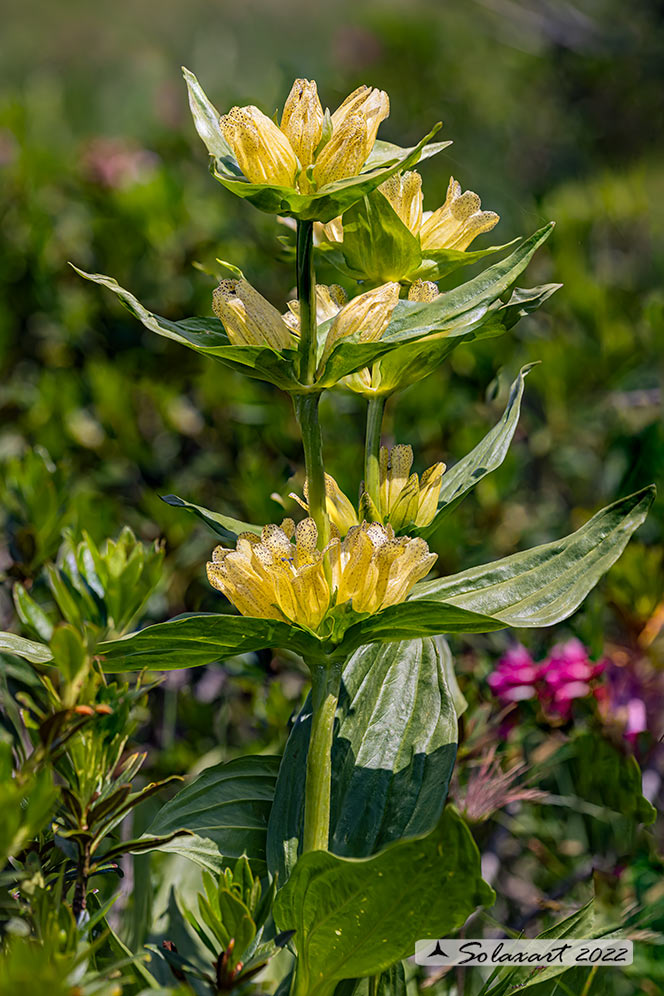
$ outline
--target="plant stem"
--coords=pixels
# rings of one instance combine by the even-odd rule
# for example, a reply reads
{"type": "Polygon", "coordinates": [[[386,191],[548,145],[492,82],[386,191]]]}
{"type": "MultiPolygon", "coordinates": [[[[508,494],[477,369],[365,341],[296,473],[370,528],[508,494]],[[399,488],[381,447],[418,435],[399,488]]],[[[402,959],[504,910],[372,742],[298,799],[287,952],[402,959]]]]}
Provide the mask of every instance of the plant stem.
{"type": "Polygon", "coordinates": [[[318,531],[318,546],[323,549],[329,539],[329,521],[326,510],[325,477],[321,434],[318,411],[320,394],[293,395],[294,408],[302,436],[307,484],[307,498],[310,516],[315,520],[318,531]]]}
{"type": "Polygon", "coordinates": [[[79,854],[79,858],[76,883],[72,904],[72,912],[75,920],[78,921],[81,913],[86,908],[87,900],[87,888],[90,871],[91,851],[91,840],[86,840],[79,854]]]}
{"type": "Polygon", "coordinates": [[[383,395],[371,398],[368,404],[366,430],[365,453],[365,489],[376,507],[380,509],[380,477],[379,468],[381,433],[386,399],[383,395]]]}
{"type": "Polygon", "coordinates": [[[315,376],[317,347],[316,290],[313,247],[313,222],[297,220],[297,292],[299,304],[300,326],[300,381],[305,384],[312,384],[315,376]]]}
{"type": "Polygon", "coordinates": [[[323,664],[318,662],[310,662],[312,681],[312,718],[306,772],[304,829],[303,838],[303,852],[328,849],[329,839],[331,777],[331,754],[335,716],[341,681],[342,663],[323,664]]]}

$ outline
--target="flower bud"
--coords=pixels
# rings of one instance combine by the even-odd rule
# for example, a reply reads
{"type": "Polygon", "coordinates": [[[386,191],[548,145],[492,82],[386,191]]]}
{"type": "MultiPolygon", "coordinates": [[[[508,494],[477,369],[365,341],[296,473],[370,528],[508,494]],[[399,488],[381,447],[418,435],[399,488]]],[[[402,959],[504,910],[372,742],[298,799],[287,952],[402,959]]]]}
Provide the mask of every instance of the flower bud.
{"type": "Polygon", "coordinates": [[[381,122],[389,116],[390,110],[390,103],[387,93],[363,84],[350,94],[333,114],[331,118],[333,133],[344,126],[350,117],[359,114],[365,119],[367,126],[368,154],[375,142],[378,128],[381,122]]]}
{"type": "Polygon", "coordinates": [[[318,96],[316,82],[298,78],[293,84],[282,113],[280,129],[285,134],[303,169],[313,162],[314,154],[322,138],[324,117],[323,110],[318,96]]]}
{"type": "Polygon", "coordinates": [[[359,342],[369,342],[379,340],[388,326],[399,297],[399,283],[389,282],[354,298],[339,311],[328,332],[322,362],[326,360],[339,340],[355,333],[359,333],[359,342]]]}
{"type": "Polygon", "coordinates": [[[272,120],[253,105],[243,107],[234,107],[220,119],[220,125],[223,136],[231,147],[244,176],[252,183],[266,183],[293,188],[298,170],[298,161],[287,137],[272,120]]]}
{"type": "Polygon", "coordinates": [[[313,170],[313,180],[320,187],[359,173],[373,144],[370,140],[367,120],[364,115],[358,113],[349,115],[338,128],[334,128],[330,139],[325,145],[317,157],[313,170]]]}
{"type": "Polygon", "coordinates": [[[277,310],[245,280],[241,280],[222,280],[213,293],[213,311],[222,322],[230,340],[233,345],[268,345],[277,350],[294,347],[295,343],[292,333],[277,310]]]}

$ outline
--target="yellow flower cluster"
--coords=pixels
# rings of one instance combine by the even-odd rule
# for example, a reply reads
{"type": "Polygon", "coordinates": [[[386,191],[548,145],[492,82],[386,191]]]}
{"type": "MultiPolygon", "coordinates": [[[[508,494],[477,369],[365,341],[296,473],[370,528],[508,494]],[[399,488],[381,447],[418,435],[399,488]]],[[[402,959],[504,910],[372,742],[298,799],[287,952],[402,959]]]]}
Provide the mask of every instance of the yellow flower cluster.
{"type": "Polygon", "coordinates": [[[272,524],[264,527],[260,537],[252,533],[244,533],[239,536],[234,550],[218,546],[206,568],[211,585],[221,591],[243,615],[286,620],[316,631],[331,607],[348,603],[357,613],[373,613],[404,600],[418,580],[427,575],[436,559],[423,539],[396,537],[393,528],[376,523],[363,523],[350,529],[343,541],[336,535],[322,551],[317,548],[318,533],[313,519],[307,518],[295,526],[291,519],[285,519],[280,526],[272,524]],[[326,573],[325,558],[330,565],[326,573]]]}
{"type": "MultiPolygon", "coordinates": [[[[398,531],[412,524],[418,527],[429,525],[436,514],[442,478],[446,465],[440,461],[425,470],[420,477],[415,473],[410,473],[414,458],[412,446],[401,444],[389,449],[380,447],[378,507],[374,504],[365,492],[360,497],[360,511],[371,520],[389,524],[393,529],[398,531]]],[[[330,520],[342,536],[359,525],[358,515],[353,505],[331,475],[325,473],[326,510],[330,520]]],[[[308,487],[305,481],[304,501],[292,492],[290,496],[308,512],[308,487]]]]}
{"type": "MultiPolygon", "coordinates": [[[[433,212],[423,212],[422,178],[416,171],[407,171],[400,174],[394,174],[377,188],[386,198],[400,219],[412,234],[419,237],[422,250],[450,249],[464,252],[476,236],[494,228],[500,219],[494,211],[482,211],[480,197],[472,191],[463,192],[460,184],[452,177],[449,182],[446,199],[443,205],[433,212]]],[[[336,218],[322,227],[325,238],[331,242],[343,242],[343,226],[341,218],[336,218]]]]}
{"type": "MultiPolygon", "coordinates": [[[[295,348],[300,334],[299,301],[289,302],[289,310],[284,316],[245,280],[226,279],[221,281],[213,293],[213,311],[222,322],[232,345],[267,345],[278,351],[287,348],[295,348]]],[[[339,341],[358,332],[358,342],[371,342],[381,338],[387,327],[399,297],[399,284],[392,281],[357,296],[348,303],[342,288],[337,285],[316,285],[317,324],[331,320],[320,362],[323,365],[339,341]]]]}
{"type": "Polygon", "coordinates": [[[294,83],[285,104],[279,126],[254,105],[233,108],[220,118],[220,128],[244,175],[250,182],[275,185],[298,189],[301,193],[359,174],[373,147],[379,125],[390,114],[389,98],[385,92],[363,85],[348,96],[333,114],[323,111],[315,81],[297,79],[294,83]]]}

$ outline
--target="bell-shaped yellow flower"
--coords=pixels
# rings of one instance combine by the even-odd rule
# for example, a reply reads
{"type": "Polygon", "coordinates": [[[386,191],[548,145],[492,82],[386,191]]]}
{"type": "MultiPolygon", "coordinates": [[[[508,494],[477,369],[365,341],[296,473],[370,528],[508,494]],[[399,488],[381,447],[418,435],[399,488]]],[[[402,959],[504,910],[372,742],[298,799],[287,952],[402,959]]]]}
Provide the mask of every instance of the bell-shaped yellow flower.
{"type": "MultiPolygon", "coordinates": [[[[413,235],[419,236],[421,249],[425,251],[447,249],[465,251],[476,236],[494,228],[500,219],[494,211],[481,211],[481,201],[478,195],[471,191],[463,192],[460,184],[451,176],[445,203],[434,212],[423,212],[422,177],[415,171],[407,171],[388,178],[377,188],[386,198],[400,219],[413,235]]],[[[340,217],[322,226],[323,235],[330,242],[343,242],[343,223],[340,217]]]]}
{"type": "Polygon", "coordinates": [[[436,513],[442,478],[446,465],[440,461],[429,468],[418,478],[418,474],[410,473],[413,461],[413,451],[411,446],[400,444],[389,450],[384,447],[380,447],[379,468],[380,477],[379,500],[380,504],[379,513],[383,521],[388,522],[397,530],[402,529],[412,523],[419,527],[427,526],[433,519],[436,513]]]}
{"type": "Polygon", "coordinates": [[[423,220],[419,233],[422,248],[432,250],[441,249],[466,250],[477,235],[492,230],[497,224],[500,218],[494,211],[481,211],[481,201],[478,195],[471,191],[462,192],[461,185],[451,176],[448,188],[446,199],[443,205],[423,220]]]}
{"type": "MultiPolygon", "coordinates": [[[[318,326],[335,317],[347,302],[346,293],[340,285],[327,285],[317,284],[315,289],[316,303],[316,318],[318,326]]],[[[288,302],[288,312],[282,316],[284,321],[295,334],[300,335],[300,304],[298,299],[288,302]]]]}
{"type": "Polygon", "coordinates": [[[219,119],[221,131],[246,179],[252,182],[294,188],[303,193],[310,193],[313,184],[319,187],[359,174],[373,147],[379,125],[389,114],[389,99],[386,93],[364,85],[353,92],[331,116],[323,112],[314,80],[298,79],[294,83],[285,104],[279,126],[254,106],[234,107],[219,119]]]}
{"type": "Polygon", "coordinates": [[[246,280],[227,279],[221,281],[213,293],[213,311],[222,322],[232,344],[237,345],[268,345],[277,350],[294,347],[297,343],[291,330],[278,311],[246,280]]]}
{"type": "Polygon", "coordinates": [[[348,604],[358,613],[373,613],[404,600],[418,580],[426,576],[436,559],[423,539],[396,537],[393,528],[375,523],[365,523],[351,528],[343,541],[335,536],[323,551],[317,550],[317,528],[312,518],[306,518],[295,527],[291,519],[284,520],[281,526],[271,525],[265,526],[260,537],[252,533],[240,534],[235,550],[217,546],[207,567],[208,578],[212,586],[223,592],[243,615],[286,620],[316,631],[331,607],[348,604]],[[325,569],[325,556],[329,559],[329,581],[325,569]]]}
{"type": "Polygon", "coordinates": [[[322,139],[325,116],[318,96],[316,82],[304,79],[296,79],[284,106],[280,126],[281,130],[287,138],[303,169],[313,162],[315,152],[322,139]]]}
{"type": "Polygon", "coordinates": [[[335,346],[340,340],[359,332],[358,342],[373,342],[379,340],[387,328],[399,298],[399,284],[395,282],[388,282],[355,297],[337,312],[328,331],[322,356],[320,366],[324,364],[335,346]]]}
{"type": "Polygon", "coordinates": [[[286,187],[293,187],[299,168],[297,157],[287,137],[270,118],[253,105],[243,107],[234,107],[225,115],[220,118],[220,127],[224,137],[233,150],[239,166],[246,178],[254,183],[268,183],[286,187]]]}

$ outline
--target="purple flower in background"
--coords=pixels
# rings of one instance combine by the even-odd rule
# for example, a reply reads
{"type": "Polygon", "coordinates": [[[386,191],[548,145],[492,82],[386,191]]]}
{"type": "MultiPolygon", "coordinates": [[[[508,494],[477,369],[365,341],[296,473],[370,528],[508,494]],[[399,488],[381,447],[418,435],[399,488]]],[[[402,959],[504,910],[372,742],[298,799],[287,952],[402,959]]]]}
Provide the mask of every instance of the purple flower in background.
{"type": "Polygon", "coordinates": [[[495,670],[489,675],[488,682],[493,693],[504,703],[510,703],[534,698],[537,694],[536,685],[540,675],[540,668],[535,663],[526,648],[519,644],[515,644],[501,657],[495,670]]]}
{"type": "Polygon", "coordinates": [[[585,646],[576,638],[563,643],[555,645],[542,665],[540,699],[547,712],[567,719],[571,713],[572,703],[575,699],[583,698],[592,693],[591,681],[604,671],[606,665],[604,661],[592,663],[585,646]]]}

